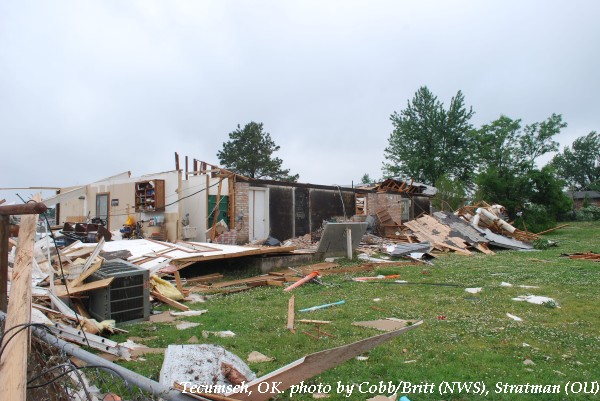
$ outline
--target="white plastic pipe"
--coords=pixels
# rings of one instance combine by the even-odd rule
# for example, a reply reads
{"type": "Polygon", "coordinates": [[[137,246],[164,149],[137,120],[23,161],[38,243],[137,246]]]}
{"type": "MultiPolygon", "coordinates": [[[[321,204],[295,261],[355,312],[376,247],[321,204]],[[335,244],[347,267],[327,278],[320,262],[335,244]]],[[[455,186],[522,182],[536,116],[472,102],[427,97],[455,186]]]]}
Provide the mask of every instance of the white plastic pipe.
{"type": "Polygon", "coordinates": [[[502,228],[510,233],[515,233],[513,232],[517,229],[505,221],[499,218],[495,215],[486,209],[480,208],[479,207],[476,211],[476,215],[482,215],[489,219],[493,222],[499,224],[502,228]]]}

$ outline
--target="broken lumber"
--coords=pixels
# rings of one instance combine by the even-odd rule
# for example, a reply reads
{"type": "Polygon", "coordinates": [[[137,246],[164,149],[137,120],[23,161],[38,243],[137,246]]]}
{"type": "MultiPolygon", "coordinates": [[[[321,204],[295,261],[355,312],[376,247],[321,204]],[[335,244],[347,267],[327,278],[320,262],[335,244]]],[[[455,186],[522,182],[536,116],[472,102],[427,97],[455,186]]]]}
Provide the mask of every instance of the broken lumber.
{"type": "Polygon", "coordinates": [[[248,392],[236,393],[229,393],[225,395],[238,400],[257,401],[264,401],[275,396],[277,391],[283,391],[300,382],[315,376],[373,348],[421,325],[424,321],[418,321],[412,325],[400,329],[375,336],[346,345],[314,353],[301,358],[289,364],[266,375],[256,379],[247,384],[247,388],[248,392]],[[261,384],[265,382],[280,382],[277,389],[272,389],[273,393],[267,391],[259,392],[257,388],[264,388],[261,384]]]}
{"type": "Polygon", "coordinates": [[[295,310],[295,295],[292,295],[289,300],[288,305],[288,314],[287,327],[285,327],[294,333],[295,332],[294,328],[295,310]]]}
{"type": "Polygon", "coordinates": [[[171,299],[163,295],[156,291],[151,291],[150,294],[156,299],[166,304],[174,307],[178,309],[183,311],[187,311],[191,309],[189,307],[171,299]]]}
{"type": "Polygon", "coordinates": [[[55,286],[55,294],[60,297],[76,294],[93,290],[95,289],[104,288],[111,284],[115,277],[110,277],[105,279],[95,281],[88,283],[75,287],[71,285],[67,287],[63,285],[59,286],[55,286]]]}
{"type": "MultiPolygon", "coordinates": [[[[11,336],[3,336],[2,343],[2,353],[0,361],[0,399],[5,400],[26,401],[27,373],[27,361],[30,333],[29,326],[22,329],[18,326],[30,324],[31,320],[32,288],[31,283],[31,270],[33,257],[34,239],[38,215],[33,214],[22,217],[20,226],[11,286],[11,290],[7,308],[7,314],[4,329],[4,333],[11,331],[11,336]]],[[[34,197],[37,202],[41,199],[39,194],[34,197]]]]}

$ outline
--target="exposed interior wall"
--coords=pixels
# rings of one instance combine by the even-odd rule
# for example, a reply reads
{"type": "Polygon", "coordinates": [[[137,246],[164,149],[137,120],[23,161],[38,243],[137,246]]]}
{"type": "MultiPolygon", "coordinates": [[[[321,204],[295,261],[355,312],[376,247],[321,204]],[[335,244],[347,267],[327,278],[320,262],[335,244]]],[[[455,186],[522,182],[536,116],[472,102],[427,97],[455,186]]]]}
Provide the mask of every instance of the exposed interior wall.
{"type": "Polygon", "coordinates": [[[295,210],[294,205],[294,188],[290,187],[283,187],[271,186],[269,189],[269,213],[270,229],[269,235],[281,241],[294,237],[295,210]]]}
{"type": "Polygon", "coordinates": [[[189,222],[187,229],[183,228],[187,232],[193,232],[196,234],[187,239],[193,241],[206,242],[210,235],[207,235],[208,228],[212,226],[212,221],[207,221],[210,214],[208,196],[218,196],[219,192],[219,183],[221,180],[220,191],[221,202],[226,203],[229,196],[229,185],[228,178],[212,177],[211,174],[190,175],[187,180],[182,181],[182,200],[182,205],[181,209],[182,219],[189,222]]]}
{"type": "Polygon", "coordinates": [[[423,214],[431,214],[431,198],[424,196],[412,196],[412,212],[411,219],[419,216],[423,214]]]}
{"type": "MultiPolygon", "coordinates": [[[[58,206],[59,212],[58,220],[56,222],[57,225],[64,225],[65,222],[85,222],[87,214],[87,200],[88,198],[87,193],[88,189],[86,185],[81,196],[61,201],[58,206]]],[[[60,193],[66,193],[77,187],[67,187],[65,188],[61,188],[60,193]]]]}
{"type": "Polygon", "coordinates": [[[351,190],[336,190],[310,189],[309,196],[310,231],[306,232],[297,232],[298,235],[303,235],[316,230],[322,227],[324,221],[328,221],[333,218],[344,217],[349,220],[355,214],[355,193],[351,190]]]}
{"type": "Polygon", "coordinates": [[[237,244],[249,243],[249,220],[250,216],[249,207],[249,183],[245,182],[236,182],[235,185],[234,195],[235,199],[235,215],[234,219],[236,224],[235,228],[237,231],[237,244]]]}
{"type": "MultiPolygon", "coordinates": [[[[156,217],[163,221],[168,240],[175,240],[177,235],[178,211],[177,199],[178,175],[177,171],[166,172],[146,175],[139,177],[133,177],[123,174],[86,185],[84,195],[76,199],[71,199],[60,203],[60,220],[57,224],[62,224],[66,221],[78,216],[84,216],[84,222],[97,216],[96,203],[96,195],[100,193],[108,193],[109,217],[109,230],[116,231],[123,227],[129,214],[136,221],[146,221],[143,225],[145,235],[157,231],[158,227],[150,227],[149,221],[156,217]],[[165,210],[160,212],[135,212],[135,182],[162,178],[165,182],[165,210]]],[[[65,187],[61,192],[69,190],[65,187]]]]}
{"type": "Polygon", "coordinates": [[[386,193],[367,193],[366,212],[367,215],[375,215],[378,210],[382,209],[386,209],[394,221],[399,224],[407,220],[412,218],[412,212],[413,208],[411,199],[400,194],[386,193]],[[408,210],[406,210],[406,206],[408,206],[408,210]]]}
{"type": "Polygon", "coordinates": [[[243,244],[249,242],[253,216],[250,199],[251,191],[256,190],[267,190],[269,235],[281,241],[307,234],[321,227],[324,220],[343,217],[345,212],[348,219],[353,216],[355,209],[355,196],[352,190],[342,189],[340,199],[340,190],[332,189],[311,188],[307,186],[293,186],[239,182],[235,183],[235,216],[237,235],[237,244],[243,244]]]}

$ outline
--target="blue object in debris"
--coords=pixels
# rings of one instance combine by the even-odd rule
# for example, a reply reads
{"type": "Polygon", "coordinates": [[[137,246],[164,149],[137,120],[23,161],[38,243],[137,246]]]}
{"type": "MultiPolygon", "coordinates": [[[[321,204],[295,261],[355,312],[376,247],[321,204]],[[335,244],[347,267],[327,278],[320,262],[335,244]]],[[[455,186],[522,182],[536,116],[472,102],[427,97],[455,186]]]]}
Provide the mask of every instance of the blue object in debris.
{"type": "Polygon", "coordinates": [[[402,396],[399,400],[400,401],[410,401],[406,396],[402,396]]]}

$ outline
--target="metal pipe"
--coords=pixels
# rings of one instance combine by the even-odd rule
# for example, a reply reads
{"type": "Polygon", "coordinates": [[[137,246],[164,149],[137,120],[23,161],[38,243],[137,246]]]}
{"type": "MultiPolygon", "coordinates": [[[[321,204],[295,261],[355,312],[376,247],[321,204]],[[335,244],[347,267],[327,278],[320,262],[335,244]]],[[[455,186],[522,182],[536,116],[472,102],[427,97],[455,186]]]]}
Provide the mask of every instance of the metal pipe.
{"type": "MultiPolygon", "coordinates": [[[[209,401],[209,399],[202,397],[198,399],[196,394],[193,398],[176,390],[154,381],[134,372],[114,363],[108,361],[96,355],[90,353],[77,346],[64,341],[38,327],[33,327],[32,332],[35,336],[54,347],[63,351],[69,355],[74,356],[91,365],[103,366],[107,368],[106,372],[118,377],[137,387],[142,390],[169,401],[190,401],[199,399],[209,401]]],[[[0,311],[0,320],[5,320],[6,314],[0,311]]]]}
{"type": "Polygon", "coordinates": [[[0,206],[0,215],[16,215],[39,214],[47,212],[47,207],[44,203],[40,202],[29,202],[24,204],[0,206]]]}

